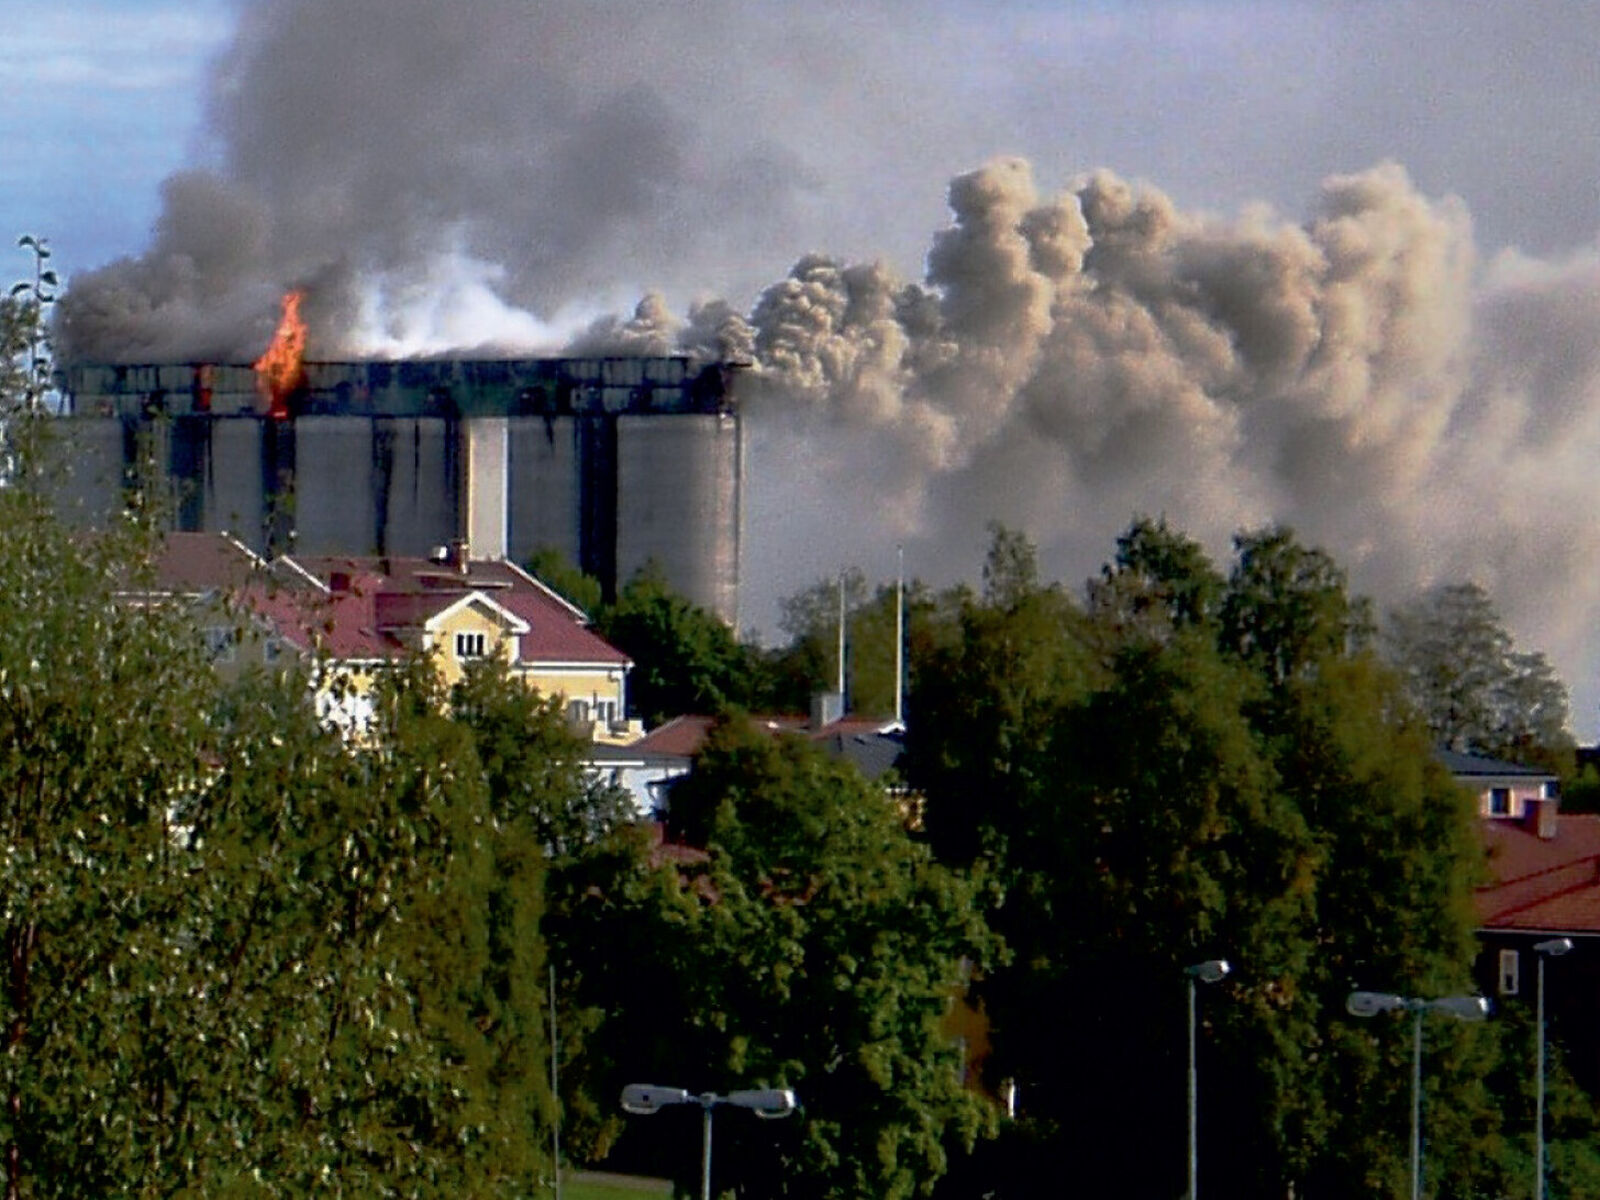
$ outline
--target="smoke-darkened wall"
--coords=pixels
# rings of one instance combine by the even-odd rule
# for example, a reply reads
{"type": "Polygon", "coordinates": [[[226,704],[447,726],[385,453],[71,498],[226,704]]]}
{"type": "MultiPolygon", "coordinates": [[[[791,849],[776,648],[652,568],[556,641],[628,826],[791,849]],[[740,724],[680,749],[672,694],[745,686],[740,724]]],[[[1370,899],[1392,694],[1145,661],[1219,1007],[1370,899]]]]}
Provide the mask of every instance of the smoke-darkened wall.
{"type": "Polygon", "coordinates": [[[62,485],[62,507],[92,521],[106,519],[128,502],[161,504],[178,530],[228,531],[261,552],[423,555],[464,537],[475,555],[526,561],[535,550],[554,547],[597,576],[608,593],[651,560],[685,596],[735,622],[739,585],[739,420],[728,366],[697,366],[682,358],[344,364],[308,364],[307,381],[279,413],[256,392],[237,388],[253,372],[211,367],[77,367],[61,375],[72,415],[58,423],[71,471],[62,485]]]}

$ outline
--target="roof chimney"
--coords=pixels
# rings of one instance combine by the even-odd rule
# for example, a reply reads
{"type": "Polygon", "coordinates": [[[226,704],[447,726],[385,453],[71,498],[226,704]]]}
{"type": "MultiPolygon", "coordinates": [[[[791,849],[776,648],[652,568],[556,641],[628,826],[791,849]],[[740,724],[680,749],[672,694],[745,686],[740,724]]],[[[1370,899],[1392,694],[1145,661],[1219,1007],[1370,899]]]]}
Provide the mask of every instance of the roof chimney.
{"type": "Polygon", "coordinates": [[[813,694],[811,702],[811,729],[818,730],[842,718],[844,711],[844,698],[841,692],[833,691],[822,691],[813,694]]]}
{"type": "Polygon", "coordinates": [[[456,539],[450,543],[450,556],[451,564],[460,574],[465,575],[469,574],[469,542],[465,539],[456,539]]]}
{"type": "Polygon", "coordinates": [[[1531,798],[1524,801],[1524,827],[1542,840],[1552,840],[1556,837],[1559,800],[1553,797],[1531,798]]]}

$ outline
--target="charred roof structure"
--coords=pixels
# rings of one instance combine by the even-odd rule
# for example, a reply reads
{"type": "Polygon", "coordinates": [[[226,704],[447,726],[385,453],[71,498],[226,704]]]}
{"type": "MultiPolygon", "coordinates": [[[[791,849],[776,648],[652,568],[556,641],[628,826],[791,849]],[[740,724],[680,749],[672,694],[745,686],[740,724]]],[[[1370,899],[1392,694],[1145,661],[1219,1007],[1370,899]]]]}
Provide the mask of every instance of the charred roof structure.
{"type": "Polygon", "coordinates": [[[651,560],[679,592],[730,621],[737,621],[741,516],[742,437],[732,367],[677,357],[304,362],[287,389],[273,388],[257,366],[214,364],[74,365],[59,373],[69,464],[61,497],[94,523],[135,502],[164,504],[176,531],[226,531],[263,554],[423,555],[465,541],[473,557],[525,561],[539,549],[554,548],[600,580],[607,594],[651,560]]]}

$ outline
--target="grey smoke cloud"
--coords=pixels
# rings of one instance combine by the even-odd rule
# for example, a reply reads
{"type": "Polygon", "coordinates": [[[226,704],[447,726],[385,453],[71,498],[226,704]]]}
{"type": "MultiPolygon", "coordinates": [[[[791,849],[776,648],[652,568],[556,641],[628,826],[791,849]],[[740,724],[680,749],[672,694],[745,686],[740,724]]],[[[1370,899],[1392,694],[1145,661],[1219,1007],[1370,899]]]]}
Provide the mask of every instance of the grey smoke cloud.
{"type": "Polygon", "coordinates": [[[1478,262],[1469,217],[1459,200],[1426,198],[1396,163],[1328,179],[1303,223],[1257,208],[1232,219],[1184,212],[1160,192],[1099,171],[1065,194],[1040,196],[1025,162],[1008,158],[957,179],[950,188],[951,226],[934,236],[926,282],[901,284],[882,270],[809,257],[764,294],[752,317],[771,430],[758,432],[756,454],[807,464],[803,482],[778,483],[763,521],[829,553],[885,562],[896,540],[926,574],[971,574],[990,518],[1027,529],[1063,578],[1087,575],[1134,513],[1163,514],[1225,558],[1234,531],[1282,520],[1342,559],[1359,588],[1390,604],[1433,582],[1473,579],[1488,588],[1526,647],[1545,649],[1578,691],[1578,721],[1587,726],[1600,586],[1590,566],[1600,488],[1585,463],[1600,431],[1600,262],[1592,252],[1555,264],[1509,255],[1486,267],[1478,262]]]}
{"type": "MultiPolygon", "coordinates": [[[[974,574],[991,518],[1027,529],[1062,578],[1089,576],[1134,513],[1163,514],[1224,557],[1233,531],[1282,519],[1350,565],[1358,586],[1388,603],[1437,580],[1473,579],[1489,588],[1526,647],[1547,649],[1577,693],[1580,729],[1593,720],[1600,586],[1587,567],[1600,494],[1586,451],[1600,433],[1600,262],[1591,250],[1548,260],[1509,251],[1482,263],[1465,203],[1420,186],[1395,161],[1325,178],[1301,215],[1264,202],[1229,216],[1186,208],[1157,188],[1100,170],[1062,189],[1041,188],[1031,158],[999,157],[949,183],[943,225],[929,161],[978,162],[996,146],[978,96],[927,68],[954,44],[981,58],[1006,49],[947,5],[913,29],[887,1],[793,6],[744,0],[608,1],[264,0],[247,8],[211,95],[216,160],[167,181],[162,216],[145,253],[76,275],[59,311],[61,349],[70,356],[117,361],[255,358],[271,334],[283,290],[307,287],[312,354],[550,348],[554,336],[581,353],[691,351],[751,360],[747,614],[770,629],[776,598],[847,561],[888,573],[897,541],[914,571],[938,582],[974,574]],[[886,211],[928,213],[922,240],[871,253],[861,233],[886,211]],[[804,245],[836,246],[770,278],[804,245]],[[628,315],[607,315],[622,294],[645,297],[628,315]],[[464,333],[441,308],[478,314],[464,333]]],[[[1021,108],[1045,116],[1044,90],[1080,96],[1155,78],[1151,62],[1120,72],[1096,68],[1131,51],[1089,42],[1014,75],[1021,108]]],[[[1085,120],[1069,137],[1057,113],[1049,135],[1092,163],[1115,124],[1085,120]]],[[[1337,46],[1344,35],[1308,7],[1294,38],[1337,46]]],[[[1335,53],[1304,77],[1333,92],[1348,84],[1335,53]]],[[[1422,69],[1439,76],[1449,64],[1425,46],[1422,69]]],[[[1375,6],[1355,26],[1392,20],[1375,6]]]]}

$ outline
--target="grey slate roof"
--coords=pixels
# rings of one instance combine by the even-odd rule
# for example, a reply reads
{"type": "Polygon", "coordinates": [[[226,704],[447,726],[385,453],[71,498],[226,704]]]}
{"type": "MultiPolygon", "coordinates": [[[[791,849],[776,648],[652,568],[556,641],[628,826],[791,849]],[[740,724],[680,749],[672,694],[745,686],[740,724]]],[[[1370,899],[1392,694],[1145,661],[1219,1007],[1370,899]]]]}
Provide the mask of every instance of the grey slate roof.
{"type": "Polygon", "coordinates": [[[1457,778],[1488,777],[1520,777],[1532,779],[1555,779],[1554,772],[1541,768],[1524,766],[1488,757],[1441,749],[1435,752],[1438,761],[1457,778]]]}

